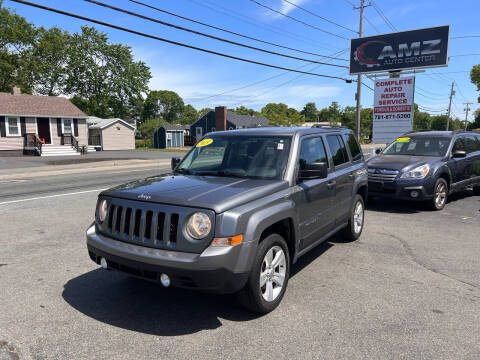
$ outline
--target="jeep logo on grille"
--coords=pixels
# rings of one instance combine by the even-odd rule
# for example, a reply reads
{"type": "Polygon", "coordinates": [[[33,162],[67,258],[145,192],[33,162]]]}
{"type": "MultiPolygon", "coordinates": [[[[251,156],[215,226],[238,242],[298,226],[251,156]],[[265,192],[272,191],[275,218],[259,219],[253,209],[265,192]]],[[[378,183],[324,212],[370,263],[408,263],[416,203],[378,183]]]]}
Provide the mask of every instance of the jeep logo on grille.
{"type": "Polygon", "coordinates": [[[145,194],[141,194],[136,198],[145,200],[149,200],[151,199],[151,195],[145,194]]]}

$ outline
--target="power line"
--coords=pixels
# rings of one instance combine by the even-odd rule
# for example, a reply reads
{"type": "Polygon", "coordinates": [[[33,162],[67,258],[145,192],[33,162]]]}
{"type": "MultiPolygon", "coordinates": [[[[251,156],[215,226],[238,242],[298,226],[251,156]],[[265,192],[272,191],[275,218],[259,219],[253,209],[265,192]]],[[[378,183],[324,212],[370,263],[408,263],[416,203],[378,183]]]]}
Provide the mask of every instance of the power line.
{"type": "Polygon", "coordinates": [[[191,49],[224,57],[240,61],[254,64],[272,68],[305,74],[315,76],[336,79],[342,80],[348,82],[352,80],[336,76],[326,75],[322,74],[307,72],[270,64],[248,59],[243,58],[232,55],[211,50],[175,41],[127,28],[91,18],[72,13],[23,0],[11,0],[11,1],[22,4],[45,10],[78,19],[94,23],[126,32],[156,40],[191,49]]]}
{"type": "Polygon", "coordinates": [[[380,32],[373,24],[365,15],[364,18],[374,30],[378,33],[380,32]]]}
{"type": "Polygon", "coordinates": [[[333,36],[343,39],[347,40],[351,40],[350,39],[341,35],[336,34],[305,22],[280,11],[272,8],[264,4],[259,2],[256,0],[250,0],[258,5],[278,14],[297,22],[309,27],[310,27],[319,31],[327,34],[333,36]]]}
{"type": "Polygon", "coordinates": [[[129,1],[148,8],[182,19],[188,21],[221,31],[241,37],[259,42],[278,47],[298,52],[330,59],[337,60],[348,61],[348,59],[334,57],[311,52],[298,49],[274,43],[246,35],[223,28],[206,23],[193,19],[165,10],[159,8],[136,0],[129,0],[129,1]]]}
{"type": "Polygon", "coordinates": [[[94,0],[84,0],[87,2],[111,9],[120,12],[140,18],[153,22],[180,30],[188,32],[220,41],[231,44],[270,54],[284,57],[307,62],[331,66],[345,68],[349,66],[327,63],[318,61],[289,55],[245,44],[223,38],[180,26],[162,21],[157,19],[133,12],[125,9],[116,7],[111,5],[94,0]]]}
{"type": "Polygon", "coordinates": [[[371,3],[374,8],[376,11],[385,22],[393,31],[397,31],[397,29],[395,27],[386,16],[383,12],[378,6],[377,4],[372,1],[371,3]]]}
{"type": "Polygon", "coordinates": [[[451,39],[458,39],[473,38],[480,38],[480,35],[467,35],[463,36],[459,36],[451,37],[451,39]]]}
{"type": "Polygon", "coordinates": [[[203,0],[203,3],[196,0],[187,0],[197,5],[204,7],[220,14],[235,18],[243,22],[266,30],[284,36],[288,37],[297,41],[301,41],[318,47],[319,46],[326,49],[334,49],[334,47],[324,43],[312,39],[305,36],[300,35],[272,25],[265,25],[258,22],[254,22],[250,19],[244,15],[238,12],[228,8],[224,7],[218,3],[213,3],[208,0],[203,0]],[[211,5],[204,4],[206,3],[211,5]]]}
{"type": "Polygon", "coordinates": [[[480,53],[469,53],[467,54],[462,54],[452,55],[448,56],[451,58],[454,57],[458,57],[473,56],[479,56],[480,54],[480,53]]]}
{"type": "Polygon", "coordinates": [[[323,20],[337,26],[355,33],[357,33],[358,32],[347,27],[330,20],[315,13],[292,2],[288,0],[282,0],[285,2],[307,13],[323,20]]]}
{"type": "MultiPolygon", "coordinates": [[[[244,85],[240,87],[222,92],[217,94],[208,96],[200,99],[195,100],[194,102],[198,102],[206,100],[234,92],[256,85],[263,83],[268,81],[282,76],[291,72],[287,71],[281,73],[280,73],[270,77],[244,85]]],[[[331,54],[333,55],[337,55],[337,56],[343,53],[348,50],[348,48],[341,51],[331,54]]],[[[311,64],[305,64],[295,69],[296,70],[303,68],[311,64]]]]}

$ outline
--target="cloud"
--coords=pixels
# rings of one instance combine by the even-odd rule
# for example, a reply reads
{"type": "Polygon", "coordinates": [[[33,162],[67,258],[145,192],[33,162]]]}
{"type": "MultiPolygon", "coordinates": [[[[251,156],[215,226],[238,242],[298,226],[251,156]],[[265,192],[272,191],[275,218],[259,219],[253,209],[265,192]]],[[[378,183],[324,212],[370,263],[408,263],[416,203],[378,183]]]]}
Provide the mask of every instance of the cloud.
{"type": "MultiPolygon", "coordinates": [[[[288,3],[282,0],[280,0],[281,4],[281,8],[280,11],[285,14],[287,14],[294,10],[295,8],[295,6],[288,3]]],[[[299,5],[306,3],[309,0],[288,0],[292,3],[299,5]]]]}
{"type": "MultiPolygon", "coordinates": [[[[297,8],[293,5],[282,0],[276,0],[271,4],[267,4],[267,6],[269,6],[274,9],[277,10],[286,15],[296,9],[297,8]]],[[[264,9],[263,14],[265,18],[270,19],[276,19],[284,17],[281,14],[273,12],[267,9],[264,9]]],[[[292,3],[299,6],[308,2],[308,0],[288,0],[292,3]]]]}

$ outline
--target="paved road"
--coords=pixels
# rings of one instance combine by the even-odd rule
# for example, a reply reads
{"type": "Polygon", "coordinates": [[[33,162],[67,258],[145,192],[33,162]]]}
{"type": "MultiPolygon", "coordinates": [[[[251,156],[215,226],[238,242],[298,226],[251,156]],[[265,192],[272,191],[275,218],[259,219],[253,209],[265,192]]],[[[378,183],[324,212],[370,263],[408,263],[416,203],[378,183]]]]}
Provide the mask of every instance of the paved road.
{"type": "Polygon", "coordinates": [[[125,173],[93,174],[89,177],[55,177],[32,181],[0,184],[0,202],[26,200],[0,205],[0,359],[15,359],[15,353],[22,359],[315,359],[479,359],[480,353],[480,198],[467,191],[455,196],[442,212],[430,212],[420,205],[377,201],[369,205],[364,233],[359,241],[347,244],[336,236],[303,258],[292,268],[293,276],[282,304],[275,312],[262,317],[254,316],[240,309],[232,296],[217,296],[181,290],[167,289],[117,273],[103,271],[90,261],[85,248],[84,231],[92,221],[97,191],[63,195],[72,192],[71,183],[74,179],[81,186],[78,191],[93,190],[158,172],[149,170],[125,173]],[[37,200],[27,200],[38,195],[45,197],[37,200]]]}

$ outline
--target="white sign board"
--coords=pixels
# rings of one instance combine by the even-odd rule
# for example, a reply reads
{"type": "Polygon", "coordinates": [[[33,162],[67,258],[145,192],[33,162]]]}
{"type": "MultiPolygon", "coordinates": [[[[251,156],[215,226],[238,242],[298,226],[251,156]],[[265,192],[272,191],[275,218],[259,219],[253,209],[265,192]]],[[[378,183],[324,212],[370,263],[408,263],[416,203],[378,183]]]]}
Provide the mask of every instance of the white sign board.
{"type": "Polygon", "coordinates": [[[412,129],[413,114],[414,108],[414,77],[405,77],[401,78],[376,79],[374,90],[373,133],[373,143],[388,143],[394,140],[401,135],[412,129]]]}

